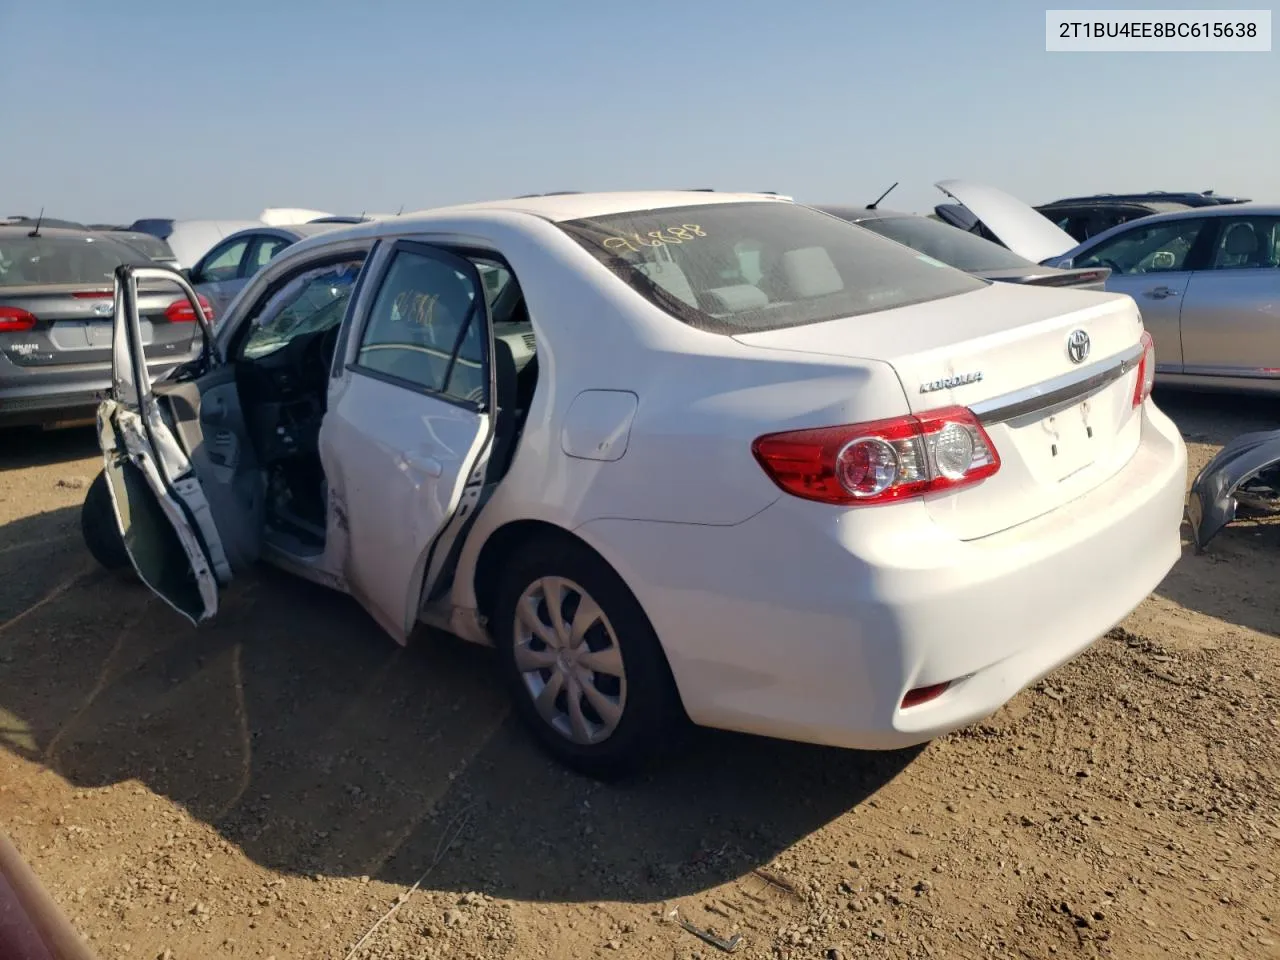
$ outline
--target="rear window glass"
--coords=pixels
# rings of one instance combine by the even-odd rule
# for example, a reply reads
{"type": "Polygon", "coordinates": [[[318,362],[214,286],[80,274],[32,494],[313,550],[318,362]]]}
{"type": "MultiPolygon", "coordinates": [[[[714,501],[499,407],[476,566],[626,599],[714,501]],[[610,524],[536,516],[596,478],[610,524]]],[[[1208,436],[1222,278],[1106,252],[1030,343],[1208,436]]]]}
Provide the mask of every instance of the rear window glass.
{"type": "Polygon", "coordinates": [[[151,259],[159,261],[167,261],[175,259],[167,242],[149,234],[139,232],[120,236],[118,240],[140,251],[151,259]]]}
{"type": "Polygon", "coordinates": [[[99,286],[113,283],[115,268],[124,263],[149,263],[149,259],[140,251],[116,240],[94,235],[66,236],[46,235],[31,237],[20,231],[0,235],[0,287],[39,284],[82,284],[99,286]]]}
{"type": "Polygon", "coordinates": [[[746,202],[654,209],[571,221],[558,224],[632,288],[669,313],[697,328],[724,333],[770,330],[865,314],[947,297],[982,288],[985,282],[814,209],[786,202],[746,202]]]}
{"type": "Polygon", "coordinates": [[[1032,262],[995,243],[942,222],[921,217],[890,217],[860,221],[858,225],[964,271],[975,272],[1030,267],[1032,262]]]}

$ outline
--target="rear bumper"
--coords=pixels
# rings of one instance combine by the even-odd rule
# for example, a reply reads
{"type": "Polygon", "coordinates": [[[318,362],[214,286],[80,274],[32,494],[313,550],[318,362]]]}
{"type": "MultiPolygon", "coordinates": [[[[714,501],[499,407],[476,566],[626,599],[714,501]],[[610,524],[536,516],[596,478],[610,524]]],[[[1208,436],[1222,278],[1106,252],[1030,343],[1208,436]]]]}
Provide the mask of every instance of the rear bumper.
{"type": "Polygon", "coordinates": [[[988,716],[1027,686],[1080,653],[1129,613],[1157,586],[1178,559],[1187,474],[1185,445],[1174,424],[1148,401],[1144,412],[1142,443],[1127,466],[1099,487],[1046,515],[995,535],[967,542],[950,537],[931,521],[922,502],[842,511],[785,496],[746,522],[730,527],[615,520],[592,521],[577,531],[618,568],[646,610],[663,642],[687,711],[696,723],[777,737],[865,749],[892,749],[923,742],[988,716]],[[899,707],[907,690],[951,681],[942,696],[913,708],[899,707]]]}
{"type": "MultiPolygon", "coordinates": [[[[92,420],[101,401],[110,396],[112,386],[110,364],[89,364],[34,368],[19,367],[0,355],[0,427],[43,425],[72,420],[92,420]]],[[[148,368],[153,378],[163,375],[191,357],[148,362],[148,368]]]]}

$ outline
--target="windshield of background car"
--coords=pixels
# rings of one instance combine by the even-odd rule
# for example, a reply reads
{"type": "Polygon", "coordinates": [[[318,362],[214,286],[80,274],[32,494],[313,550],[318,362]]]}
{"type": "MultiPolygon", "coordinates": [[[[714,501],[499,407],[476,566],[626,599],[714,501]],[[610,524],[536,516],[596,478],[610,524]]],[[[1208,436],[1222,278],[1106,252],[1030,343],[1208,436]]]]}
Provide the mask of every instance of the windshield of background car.
{"type": "Polygon", "coordinates": [[[783,328],[870,313],[961,294],[983,288],[985,282],[814,209],[786,202],[751,201],[638,211],[563,222],[558,225],[636,291],[673,316],[700,329],[730,334],[783,328]]]}
{"type": "Polygon", "coordinates": [[[1032,262],[1001,246],[947,224],[922,217],[891,217],[859,221],[858,225],[910,247],[960,270],[976,272],[1033,267],[1032,262]]]}
{"type": "Polygon", "coordinates": [[[149,258],[140,251],[123,243],[97,235],[42,235],[34,238],[21,231],[0,233],[0,287],[11,286],[57,284],[109,285],[114,283],[114,269],[124,263],[150,263],[149,258]]]}

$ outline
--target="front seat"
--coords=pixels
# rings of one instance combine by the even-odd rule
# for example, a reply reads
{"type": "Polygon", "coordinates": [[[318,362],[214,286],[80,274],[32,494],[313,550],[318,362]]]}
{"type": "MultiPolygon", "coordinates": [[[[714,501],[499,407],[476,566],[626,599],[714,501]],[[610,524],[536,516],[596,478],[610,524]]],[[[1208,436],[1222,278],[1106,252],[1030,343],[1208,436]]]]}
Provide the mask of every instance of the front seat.
{"type": "Polygon", "coordinates": [[[1219,266],[1223,268],[1243,268],[1259,266],[1260,244],[1255,230],[1252,224],[1245,222],[1240,222],[1229,225],[1223,243],[1223,252],[1219,266]]]}

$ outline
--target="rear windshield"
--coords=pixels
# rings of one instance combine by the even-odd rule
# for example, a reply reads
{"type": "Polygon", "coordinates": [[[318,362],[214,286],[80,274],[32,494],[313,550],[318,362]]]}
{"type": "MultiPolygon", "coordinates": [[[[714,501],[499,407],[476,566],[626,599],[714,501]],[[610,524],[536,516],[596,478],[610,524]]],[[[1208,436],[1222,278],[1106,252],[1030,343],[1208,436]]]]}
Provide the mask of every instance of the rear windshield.
{"type": "Polygon", "coordinates": [[[890,218],[861,220],[858,225],[964,271],[975,272],[1031,267],[1032,262],[995,243],[942,222],[922,217],[888,217],[890,218]]]}
{"type": "Polygon", "coordinates": [[[138,219],[127,228],[131,231],[147,233],[165,241],[172,234],[174,221],[170,219],[153,219],[138,219]]]}
{"type": "Polygon", "coordinates": [[[167,242],[149,234],[138,232],[126,234],[112,238],[138,250],[152,259],[158,261],[170,261],[174,260],[174,255],[167,242]]]}
{"type": "Polygon", "coordinates": [[[672,315],[700,329],[728,333],[769,330],[870,313],[982,289],[984,282],[814,209],[786,202],[748,202],[666,208],[582,219],[558,224],[632,288],[672,315]]]}
{"type": "Polygon", "coordinates": [[[15,231],[0,235],[0,287],[39,284],[81,284],[99,286],[113,283],[115,268],[124,263],[149,263],[148,258],[140,251],[113,239],[94,235],[29,237],[24,233],[15,231]]]}

